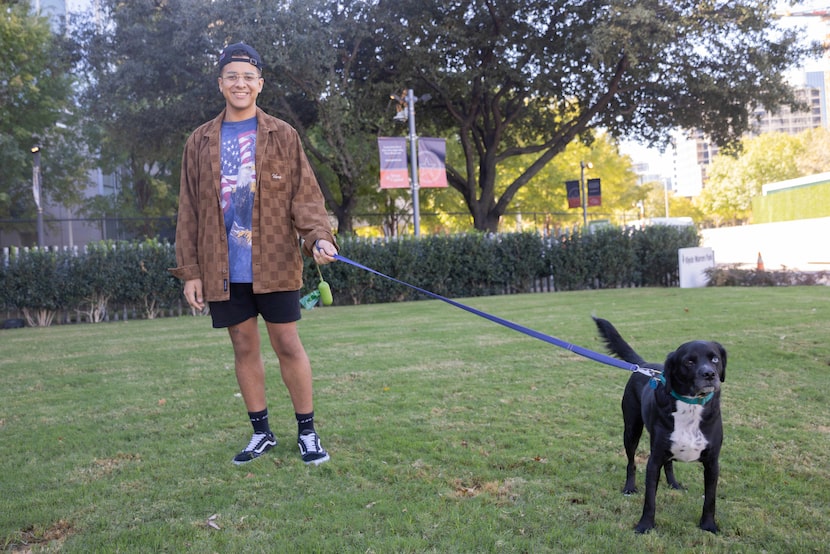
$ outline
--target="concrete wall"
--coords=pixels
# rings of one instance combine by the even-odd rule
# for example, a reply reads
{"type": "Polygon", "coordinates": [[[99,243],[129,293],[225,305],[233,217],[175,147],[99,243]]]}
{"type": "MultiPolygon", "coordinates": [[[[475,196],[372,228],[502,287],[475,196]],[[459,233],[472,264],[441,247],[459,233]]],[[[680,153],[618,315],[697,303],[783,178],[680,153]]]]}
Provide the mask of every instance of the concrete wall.
{"type": "Polygon", "coordinates": [[[738,264],[749,267],[756,267],[759,252],[767,270],[776,270],[784,268],[811,271],[830,270],[830,217],[702,230],[702,246],[713,248],[716,264],[738,264]]]}

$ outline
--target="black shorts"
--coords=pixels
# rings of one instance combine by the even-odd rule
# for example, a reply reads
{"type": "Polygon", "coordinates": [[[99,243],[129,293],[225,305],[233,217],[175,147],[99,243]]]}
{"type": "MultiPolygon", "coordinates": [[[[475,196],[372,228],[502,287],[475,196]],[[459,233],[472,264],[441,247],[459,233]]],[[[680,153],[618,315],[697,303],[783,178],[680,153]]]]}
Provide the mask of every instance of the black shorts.
{"type": "Polygon", "coordinates": [[[230,297],[229,301],[209,302],[209,306],[214,328],[224,328],[236,325],[260,314],[264,320],[271,323],[288,323],[297,321],[301,319],[300,290],[257,294],[253,293],[252,283],[230,283],[230,297]]]}

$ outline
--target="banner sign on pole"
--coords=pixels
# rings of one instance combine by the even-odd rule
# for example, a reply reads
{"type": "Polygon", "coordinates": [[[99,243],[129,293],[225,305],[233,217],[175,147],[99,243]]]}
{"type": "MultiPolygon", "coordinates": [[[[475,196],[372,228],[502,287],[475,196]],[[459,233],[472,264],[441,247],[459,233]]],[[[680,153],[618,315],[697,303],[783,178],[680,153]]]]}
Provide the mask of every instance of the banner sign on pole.
{"type": "Polygon", "coordinates": [[[587,186],[588,206],[601,206],[601,183],[599,178],[593,179],[587,179],[587,186]]]}
{"type": "Polygon", "coordinates": [[[418,164],[419,184],[421,188],[430,187],[448,187],[445,165],[446,149],[445,139],[439,138],[420,138],[418,141],[418,164]]]}
{"type": "Polygon", "coordinates": [[[406,137],[378,137],[378,143],[380,158],[380,186],[382,189],[393,188],[409,188],[409,180],[406,137]]]}
{"type": "Polygon", "coordinates": [[[40,178],[39,169],[36,164],[33,170],[32,189],[35,203],[37,208],[41,210],[41,193],[40,178]]]}
{"type": "Polygon", "coordinates": [[[568,208],[577,208],[581,207],[580,186],[580,182],[577,180],[565,181],[568,203],[568,208]]]}

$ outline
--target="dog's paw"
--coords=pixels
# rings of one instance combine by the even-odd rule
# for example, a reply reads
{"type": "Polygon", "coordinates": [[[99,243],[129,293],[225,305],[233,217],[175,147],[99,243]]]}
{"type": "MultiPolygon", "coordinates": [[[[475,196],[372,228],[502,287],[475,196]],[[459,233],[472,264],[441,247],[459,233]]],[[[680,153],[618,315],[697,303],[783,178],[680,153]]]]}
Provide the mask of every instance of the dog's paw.
{"type": "Polygon", "coordinates": [[[645,534],[649,532],[656,527],[655,526],[654,523],[644,523],[641,521],[635,528],[635,533],[640,534],[645,534]]]}
{"type": "Polygon", "coordinates": [[[685,490],[687,489],[683,485],[676,481],[672,483],[669,483],[669,487],[674,490],[686,491],[685,490]]]}
{"type": "Polygon", "coordinates": [[[636,486],[632,484],[627,483],[622,490],[623,494],[626,496],[630,496],[638,493],[639,492],[636,486]]]}
{"type": "Polygon", "coordinates": [[[702,530],[710,532],[714,534],[718,534],[719,530],[713,518],[712,520],[703,521],[702,519],[699,526],[702,530]]]}

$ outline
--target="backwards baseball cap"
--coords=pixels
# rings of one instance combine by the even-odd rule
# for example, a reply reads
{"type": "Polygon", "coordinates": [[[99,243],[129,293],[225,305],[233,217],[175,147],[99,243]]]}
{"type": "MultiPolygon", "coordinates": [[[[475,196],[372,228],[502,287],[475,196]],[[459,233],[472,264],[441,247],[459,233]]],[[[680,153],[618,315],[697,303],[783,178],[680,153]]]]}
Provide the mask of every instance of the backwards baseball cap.
{"type": "Polygon", "coordinates": [[[251,64],[261,71],[262,69],[262,61],[260,55],[249,45],[242,43],[235,43],[224,48],[218,59],[218,68],[220,72],[224,66],[232,62],[246,62],[251,64]]]}

